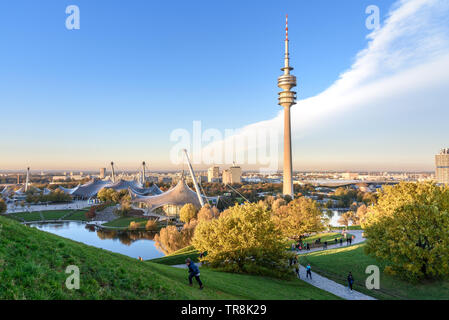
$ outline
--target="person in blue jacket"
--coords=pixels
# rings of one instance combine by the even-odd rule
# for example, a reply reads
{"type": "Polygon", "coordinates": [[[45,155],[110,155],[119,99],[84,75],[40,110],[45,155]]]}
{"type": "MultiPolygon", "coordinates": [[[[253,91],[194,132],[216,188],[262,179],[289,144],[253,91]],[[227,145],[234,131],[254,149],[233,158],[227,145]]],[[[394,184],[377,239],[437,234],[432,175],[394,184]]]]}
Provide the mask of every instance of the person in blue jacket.
{"type": "Polygon", "coordinates": [[[200,278],[200,272],[198,266],[197,266],[192,262],[190,258],[187,258],[186,260],[186,264],[188,267],[189,275],[188,280],[189,278],[189,285],[192,286],[193,284],[192,280],[194,276],[200,287],[200,289],[203,289],[203,284],[200,278]]]}

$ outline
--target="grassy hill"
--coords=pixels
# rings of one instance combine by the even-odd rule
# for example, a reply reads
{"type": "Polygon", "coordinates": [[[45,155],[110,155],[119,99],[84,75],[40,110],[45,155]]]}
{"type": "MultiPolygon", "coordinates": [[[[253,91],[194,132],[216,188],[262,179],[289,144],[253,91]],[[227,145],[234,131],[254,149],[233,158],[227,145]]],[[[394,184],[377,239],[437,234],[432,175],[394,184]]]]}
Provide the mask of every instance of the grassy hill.
{"type": "Polygon", "coordinates": [[[0,216],[0,299],[339,299],[331,294],[316,288],[300,280],[287,281],[255,276],[224,273],[205,270],[200,271],[206,288],[202,291],[187,285],[187,271],[151,262],[142,262],[132,258],[93,247],[22,225],[15,221],[0,216]],[[81,278],[79,290],[70,290],[65,287],[65,282],[68,275],[64,272],[68,265],[75,265],[80,268],[81,278]]]}
{"type": "Polygon", "coordinates": [[[407,282],[395,277],[386,274],[382,272],[385,265],[364,253],[364,243],[361,244],[329,250],[313,252],[300,257],[300,263],[304,265],[310,262],[312,270],[337,282],[346,285],[346,277],[349,271],[351,271],[356,282],[354,288],[356,290],[380,299],[449,299],[449,281],[426,281],[414,284],[407,282]],[[367,266],[374,265],[378,266],[381,272],[380,277],[380,290],[367,290],[365,284],[365,280],[368,276],[365,272],[367,266]]]}

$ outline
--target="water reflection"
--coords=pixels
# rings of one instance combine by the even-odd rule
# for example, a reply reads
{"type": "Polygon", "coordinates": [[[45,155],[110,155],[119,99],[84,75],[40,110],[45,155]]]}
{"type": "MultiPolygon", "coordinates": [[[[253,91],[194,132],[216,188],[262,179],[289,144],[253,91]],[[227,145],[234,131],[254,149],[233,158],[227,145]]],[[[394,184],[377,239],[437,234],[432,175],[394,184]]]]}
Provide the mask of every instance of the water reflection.
{"type": "Polygon", "coordinates": [[[132,231],[110,230],[101,230],[94,226],[79,222],[62,222],[58,223],[38,223],[30,224],[31,227],[35,227],[41,230],[48,232],[93,246],[126,255],[135,258],[141,257],[144,259],[150,259],[164,256],[164,254],[155,247],[154,237],[156,233],[147,231],[132,231]]]}

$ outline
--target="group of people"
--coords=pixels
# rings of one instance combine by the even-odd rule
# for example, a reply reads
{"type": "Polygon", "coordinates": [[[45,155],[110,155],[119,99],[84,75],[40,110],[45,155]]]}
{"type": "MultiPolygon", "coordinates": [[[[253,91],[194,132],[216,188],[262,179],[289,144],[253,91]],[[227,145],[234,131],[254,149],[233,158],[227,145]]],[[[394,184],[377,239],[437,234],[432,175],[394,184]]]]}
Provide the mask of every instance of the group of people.
{"type": "Polygon", "coordinates": [[[298,251],[306,250],[309,251],[310,249],[310,244],[308,243],[303,243],[301,240],[295,243],[292,243],[292,250],[295,251],[295,250],[298,251]]]}

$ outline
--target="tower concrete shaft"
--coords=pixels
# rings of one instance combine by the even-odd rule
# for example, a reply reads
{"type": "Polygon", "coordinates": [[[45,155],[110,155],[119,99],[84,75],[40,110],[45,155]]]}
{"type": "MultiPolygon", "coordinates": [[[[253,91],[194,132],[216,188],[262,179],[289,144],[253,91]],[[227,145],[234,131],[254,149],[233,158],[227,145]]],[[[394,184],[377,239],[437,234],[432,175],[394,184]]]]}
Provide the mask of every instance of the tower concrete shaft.
{"type": "Polygon", "coordinates": [[[145,186],[146,178],[146,171],[145,169],[146,163],[144,160],[142,163],[142,169],[143,167],[142,174],[142,185],[145,186]]]}
{"type": "Polygon", "coordinates": [[[29,185],[29,179],[30,171],[30,167],[27,167],[26,179],[25,186],[25,192],[28,191],[29,185]]]}
{"type": "Polygon", "coordinates": [[[111,162],[112,176],[112,181],[114,184],[115,180],[115,173],[114,166],[114,162],[111,162]]]}
{"type": "Polygon", "coordinates": [[[293,198],[294,194],[293,189],[292,170],[292,157],[291,134],[291,123],[290,110],[293,105],[296,104],[296,92],[290,90],[296,86],[296,77],[289,72],[294,69],[289,65],[289,51],[288,28],[288,15],[286,18],[286,30],[285,47],[284,66],[281,70],[285,73],[278,78],[278,87],[284,90],[279,93],[279,103],[284,109],[284,153],[283,176],[283,194],[291,196],[293,198]]]}

